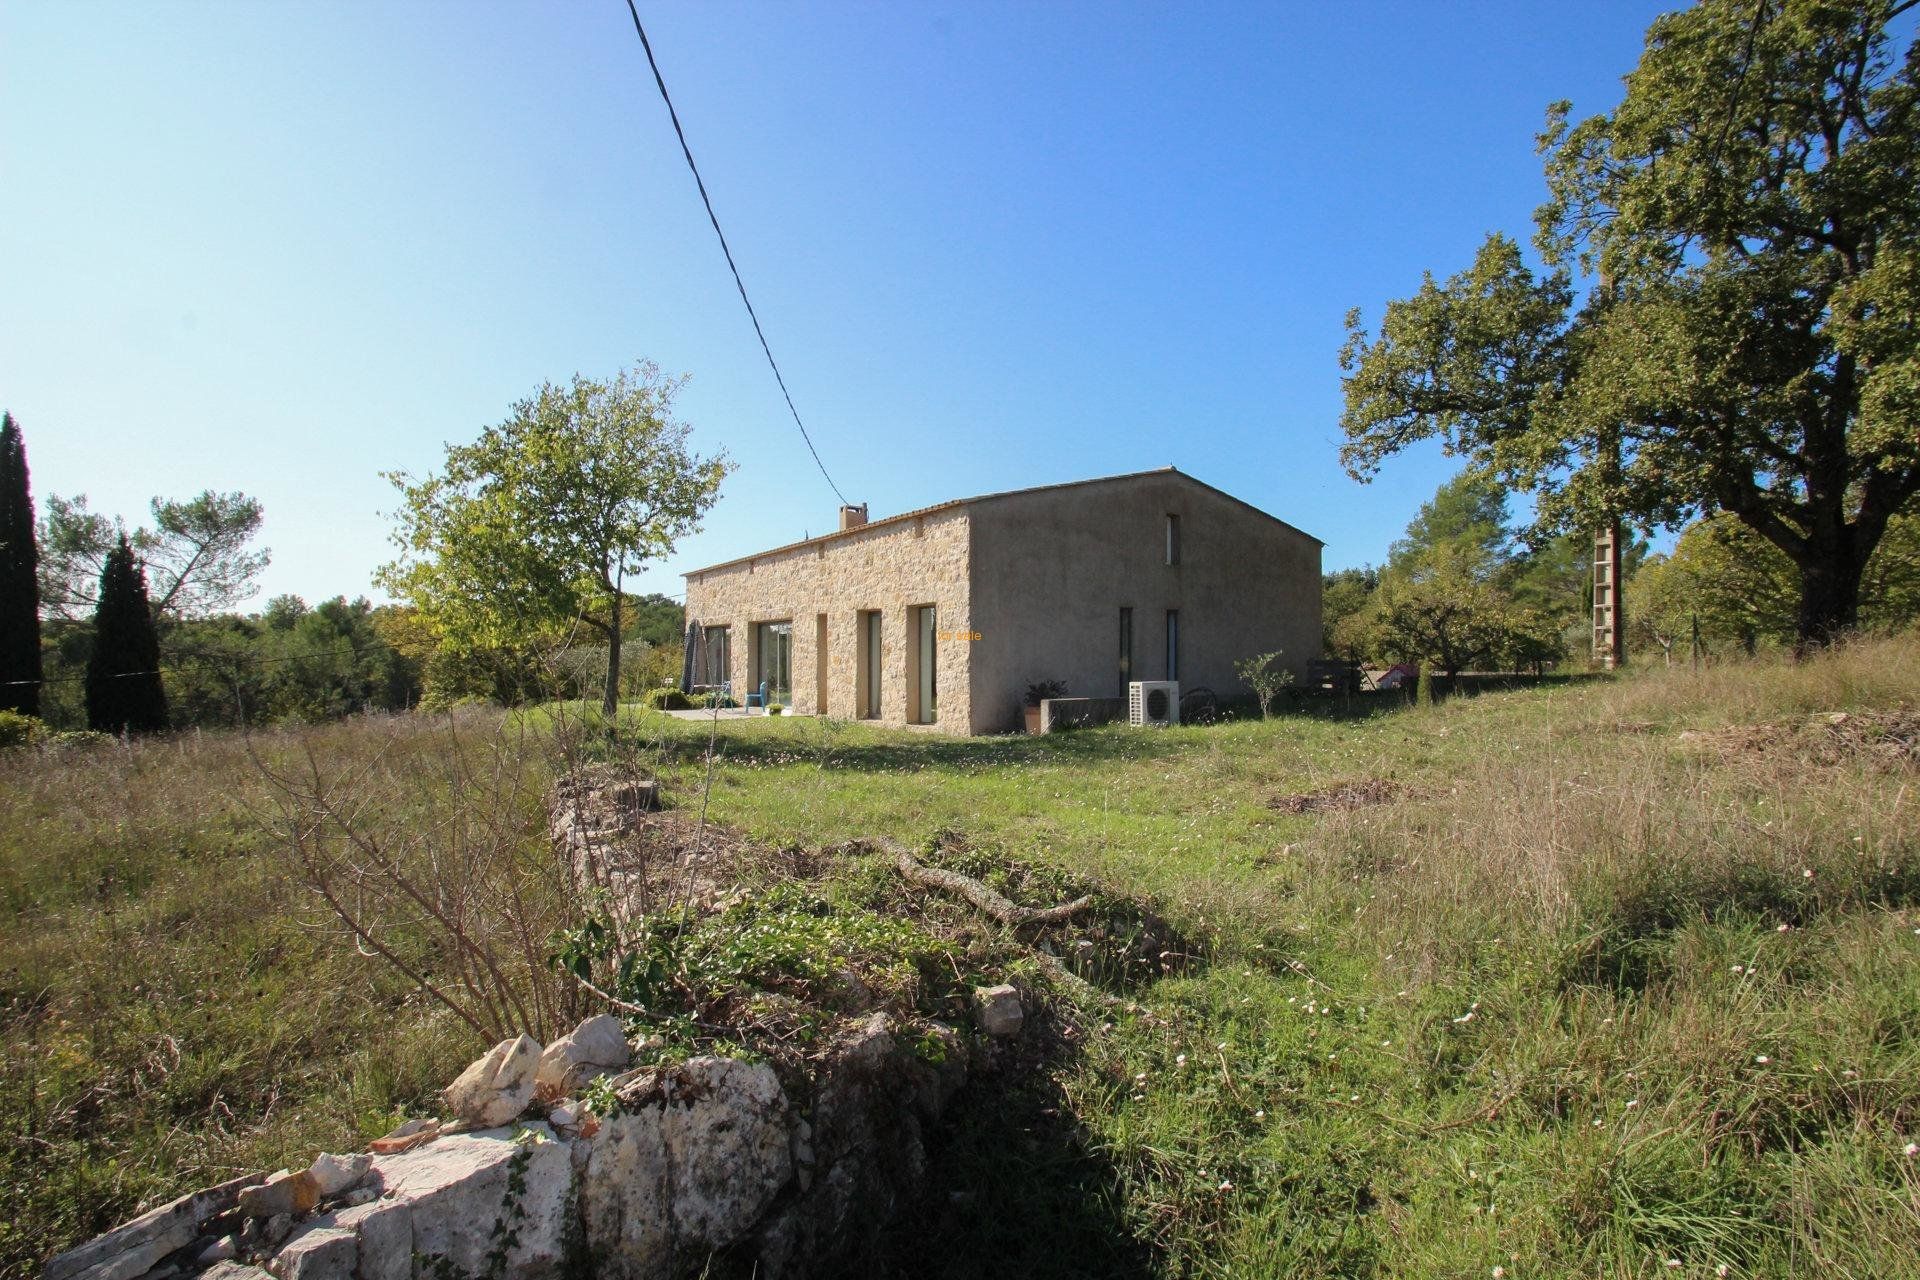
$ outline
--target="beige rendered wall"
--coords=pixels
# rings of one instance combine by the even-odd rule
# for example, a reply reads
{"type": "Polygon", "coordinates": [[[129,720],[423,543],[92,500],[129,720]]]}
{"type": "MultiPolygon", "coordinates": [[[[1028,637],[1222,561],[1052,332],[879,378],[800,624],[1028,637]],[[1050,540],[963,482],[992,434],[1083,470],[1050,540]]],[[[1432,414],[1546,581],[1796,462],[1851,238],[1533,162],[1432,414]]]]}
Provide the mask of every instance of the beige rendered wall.
{"type": "Polygon", "coordinates": [[[910,677],[917,677],[916,638],[909,632],[909,609],[930,604],[937,608],[938,644],[938,727],[958,734],[972,731],[968,644],[963,637],[970,630],[968,510],[959,508],[882,524],[687,576],[687,616],[706,625],[731,627],[733,687],[737,695],[751,688],[755,623],[792,621],[792,712],[854,718],[858,715],[860,614],[875,609],[882,614],[882,723],[906,724],[910,705],[910,677]],[[816,628],[821,613],[827,616],[824,708],[819,699],[822,669],[816,628]]]}
{"type": "Polygon", "coordinates": [[[1321,547],[1315,540],[1174,471],[985,499],[968,506],[972,521],[972,617],[980,639],[970,645],[972,727],[975,732],[1007,731],[1020,725],[1022,693],[1029,682],[1063,680],[1072,696],[1119,696],[1119,616],[1122,605],[1133,608],[1133,679],[1165,678],[1165,612],[1179,609],[1179,677],[1183,690],[1203,685],[1226,697],[1246,691],[1233,670],[1235,660],[1280,648],[1297,675],[1319,652],[1321,637],[1321,547]],[[1181,516],[1180,564],[1165,564],[1165,519],[1169,513],[1181,516]]]}

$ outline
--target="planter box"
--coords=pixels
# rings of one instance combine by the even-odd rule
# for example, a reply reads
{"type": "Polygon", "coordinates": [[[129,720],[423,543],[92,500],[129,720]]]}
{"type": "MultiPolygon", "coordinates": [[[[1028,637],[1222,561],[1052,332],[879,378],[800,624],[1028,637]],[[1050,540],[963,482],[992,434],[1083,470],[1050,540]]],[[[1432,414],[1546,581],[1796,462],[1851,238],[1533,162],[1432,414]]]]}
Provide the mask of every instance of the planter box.
{"type": "Polygon", "coordinates": [[[1112,722],[1125,717],[1125,704],[1121,698],[1070,697],[1044,700],[1038,710],[1039,732],[1051,732],[1062,729],[1088,727],[1112,722]]]}

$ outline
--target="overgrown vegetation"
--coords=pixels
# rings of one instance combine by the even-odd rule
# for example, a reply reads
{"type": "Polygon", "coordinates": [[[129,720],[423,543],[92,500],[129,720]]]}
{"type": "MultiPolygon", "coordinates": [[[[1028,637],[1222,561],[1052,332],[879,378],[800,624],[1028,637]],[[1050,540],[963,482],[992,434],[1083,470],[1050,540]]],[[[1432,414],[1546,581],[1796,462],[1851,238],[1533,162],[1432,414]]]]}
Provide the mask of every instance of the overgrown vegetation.
{"type": "MultiPolygon", "coordinates": [[[[1046,986],[1003,932],[964,906],[917,891],[847,841],[891,837],[1026,904],[1049,904],[1093,887],[1110,901],[1051,940],[1071,960],[1082,936],[1122,963],[1088,975],[1128,1004],[1049,1002],[1060,1051],[1033,1058],[1010,1092],[965,1098],[935,1154],[936,1195],[887,1245],[895,1274],[1417,1276],[1650,1275],[1893,1276],[1920,1270],[1920,910],[1920,826],[1911,815],[1920,640],[1860,642],[1808,661],[1647,670],[1344,718],[1301,714],[1150,732],[1111,727],[1049,737],[954,740],[797,718],[693,723],[629,709],[602,751],[659,768],[678,823],[696,821],[709,733],[719,742],[708,808],[715,830],[743,850],[717,910],[665,931],[632,975],[661,1009],[654,1053],[807,1045],[817,1014],[876,1007],[957,1019],[956,998],[987,976],[1046,986]]],[[[53,1247],[128,1214],[137,1201],[368,1135],[452,1076],[481,1039],[353,945],[273,855],[254,814],[268,799],[236,738],[213,735],[44,755],[29,748],[0,762],[0,974],[5,1000],[0,1267],[24,1275],[53,1247]]],[[[277,732],[260,740],[264,757],[373,778],[384,831],[418,831],[448,795],[449,721],[425,716],[277,732]]],[[[528,859],[550,857],[540,813],[519,806],[528,859]]],[[[476,712],[458,722],[471,755],[496,723],[476,712]]]]}

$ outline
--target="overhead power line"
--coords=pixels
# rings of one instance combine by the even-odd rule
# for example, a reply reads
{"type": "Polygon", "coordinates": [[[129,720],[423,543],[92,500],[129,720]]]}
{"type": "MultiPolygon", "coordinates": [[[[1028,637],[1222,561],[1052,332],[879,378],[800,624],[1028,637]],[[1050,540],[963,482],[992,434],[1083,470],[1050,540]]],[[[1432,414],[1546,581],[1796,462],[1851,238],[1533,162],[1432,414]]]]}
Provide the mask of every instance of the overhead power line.
{"type": "Polygon", "coordinates": [[[799,414],[769,345],[760,321],[747,293],[742,278],[690,149],[682,126],[633,0],[626,0],[633,23],[651,69],[656,85],[666,107],[687,164],[693,175],[702,200],[761,346],[796,424],[820,472],[843,505],[850,505],[828,472],[799,414]]]}

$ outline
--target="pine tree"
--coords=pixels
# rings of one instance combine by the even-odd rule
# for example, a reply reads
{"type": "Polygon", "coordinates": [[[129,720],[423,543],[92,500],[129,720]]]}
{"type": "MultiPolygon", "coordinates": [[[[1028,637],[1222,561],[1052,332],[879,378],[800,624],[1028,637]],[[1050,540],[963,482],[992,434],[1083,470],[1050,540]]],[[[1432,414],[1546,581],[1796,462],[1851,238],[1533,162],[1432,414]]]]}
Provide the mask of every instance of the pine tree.
{"type": "Polygon", "coordinates": [[[42,673],[35,519],[23,440],[17,424],[9,413],[0,414],[0,709],[38,715],[42,673]]]}
{"type": "Polygon", "coordinates": [[[95,617],[92,651],[87,670],[86,695],[89,726],[95,730],[114,733],[159,732],[168,727],[168,709],[159,671],[158,638],[150,611],[144,571],[138,564],[123,534],[105,562],[95,617]]]}

